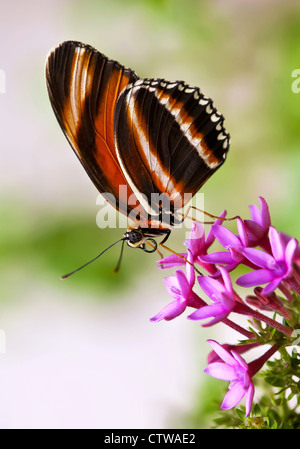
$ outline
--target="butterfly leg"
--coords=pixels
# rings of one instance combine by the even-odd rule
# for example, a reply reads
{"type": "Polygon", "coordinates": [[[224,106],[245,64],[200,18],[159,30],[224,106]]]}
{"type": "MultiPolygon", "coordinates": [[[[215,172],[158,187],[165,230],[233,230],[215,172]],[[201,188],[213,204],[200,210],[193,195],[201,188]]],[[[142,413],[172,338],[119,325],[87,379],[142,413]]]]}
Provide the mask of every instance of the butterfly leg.
{"type": "MultiPolygon", "coordinates": [[[[142,249],[146,252],[155,252],[156,249],[162,258],[162,255],[160,251],[157,250],[157,244],[157,242],[152,238],[147,238],[143,244],[144,245],[140,248],[142,249]],[[145,248],[146,243],[147,244],[153,249],[149,251],[145,248]]],[[[165,243],[169,237],[171,232],[171,230],[170,229],[166,229],[164,230],[160,230],[159,233],[161,233],[166,234],[161,243],[159,243],[160,245],[165,243]]]]}
{"type": "Polygon", "coordinates": [[[162,241],[161,240],[160,245],[163,245],[168,239],[171,233],[171,230],[170,229],[166,229],[165,231],[164,229],[165,234],[166,234],[162,241]]]}
{"type": "Polygon", "coordinates": [[[197,273],[202,276],[203,276],[203,273],[202,273],[190,262],[186,259],[186,257],[179,253],[166,246],[162,243],[159,243],[160,246],[164,249],[176,255],[181,258],[187,263],[192,266],[197,273]]]}
{"type": "MultiPolygon", "coordinates": [[[[160,257],[162,259],[163,259],[163,255],[159,250],[157,247],[157,244],[156,246],[153,244],[151,242],[152,239],[148,239],[146,243],[147,244],[152,248],[153,248],[153,251],[150,251],[151,252],[149,253],[154,252],[156,251],[160,257]]],[[[148,251],[146,251],[146,252],[150,252],[148,251]]],[[[141,249],[143,249],[142,247],[141,249]]],[[[145,248],[144,250],[145,252],[145,248]]]]}
{"type": "MultiPolygon", "coordinates": [[[[186,217],[194,221],[198,221],[194,218],[189,216],[188,215],[191,210],[192,209],[202,213],[214,219],[219,219],[225,221],[231,221],[240,218],[239,216],[229,217],[231,218],[222,217],[211,214],[205,211],[190,205],[182,216],[182,221],[184,221],[186,217]]],[[[215,222],[203,222],[203,224],[212,224],[215,222]]]]}

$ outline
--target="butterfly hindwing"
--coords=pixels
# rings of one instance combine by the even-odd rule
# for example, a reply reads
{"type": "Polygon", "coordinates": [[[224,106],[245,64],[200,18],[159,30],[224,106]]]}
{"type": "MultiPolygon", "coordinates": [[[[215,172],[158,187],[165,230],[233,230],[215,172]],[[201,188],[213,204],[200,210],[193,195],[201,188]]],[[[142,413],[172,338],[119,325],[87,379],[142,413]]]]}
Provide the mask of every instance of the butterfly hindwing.
{"type": "Polygon", "coordinates": [[[224,117],[216,111],[212,101],[204,96],[198,88],[193,88],[182,82],[169,82],[159,79],[140,79],[125,88],[117,101],[114,123],[115,144],[120,164],[128,182],[138,199],[140,193],[146,194],[149,213],[157,212],[159,205],[153,204],[153,194],[159,193],[167,195],[170,200],[170,212],[182,207],[185,203],[184,193],[195,194],[203,184],[224,162],[229,148],[229,136],[223,126],[224,117]]]}

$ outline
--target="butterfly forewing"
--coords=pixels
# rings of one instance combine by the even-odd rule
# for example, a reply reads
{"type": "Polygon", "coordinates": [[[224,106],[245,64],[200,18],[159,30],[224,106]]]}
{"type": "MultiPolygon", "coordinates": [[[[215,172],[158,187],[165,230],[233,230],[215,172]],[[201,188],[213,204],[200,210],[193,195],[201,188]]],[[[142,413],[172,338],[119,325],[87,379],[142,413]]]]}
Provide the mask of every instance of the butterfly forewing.
{"type": "MultiPolygon", "coordinates": [[[[128,185],[118,162],[113,137],[113,125],[115,106],[121,92],[128,84],[137,80],[138,76],[131,70],[108,58],[90,46],[77,42],[69,41],[62,44],[50,53],[46,65],[46,79],[50,100],[56,116],[66,136],[83,166],[99,191],[104,194],[108,193],[113,195],[117,201],[116,207],[127,215],[136,204],[129,206],[128,201],[129,196],[133,193],[128,185]],[[127,185],[127,195],[122,199],[119,194],[119,186],[127,185]]],[[[106,196],[110,201],[110,196],[106,196]]]]}

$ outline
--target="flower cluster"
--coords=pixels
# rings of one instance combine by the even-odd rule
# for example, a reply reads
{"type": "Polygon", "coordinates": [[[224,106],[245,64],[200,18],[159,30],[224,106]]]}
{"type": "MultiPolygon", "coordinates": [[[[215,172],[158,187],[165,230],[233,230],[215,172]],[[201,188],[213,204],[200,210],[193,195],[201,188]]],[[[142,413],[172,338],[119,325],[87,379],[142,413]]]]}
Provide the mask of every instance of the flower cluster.
{"type": "Polygon", "coordinates": [[[231,382],[221,407],[227,410],[237,405],[245,396],[246,404],[246,416],[250,414],[254,393],[253,377],[271,356],[283,346],[291,344],[294,327],[299,325],[293,311],[293,302],[296,296],[300,294],[300,249],[296,239],[278,231],[271,224],[269,209],[265,200],[260,197],[260,209],[254,205],[250,206],[251,220],[236,219],[237,231],[236,235],[223,224],[227,221],[225,210],[211,227],[206,238],[203,226],[197,222],[193,223],[189,239],[185,242],[186,252],[171,255],[157,262],[160,269],[179,267],[173,275],[164,279],[166,287],[173,300],[151,319],[150,321],[171,320],[182,314],[188,308],[196,309],[188,315],[188,319],[202,322],[202,326],[206,327],[221,322],[229,326],[247,338],[245,342],[236,345],[220,344],[212,340],[208,340],[213,349],[208,358],[208,365],[205,371],[208,375],[231,382]],[[253,325],[265,323],[265,329],[271,330],[265,340],[251,328],[246,328],[228,318],[233,313],[247,315],[253,325]],[[272,345],[263,355],[248,364],[240,354],[256,346],[265,344],[272,345]],[[238,287],[254,287],[253,292],[247,294],[244,301],[237,292],[238,287]],[[247,272],[233,281],[233,271],[242,265],[247,272]],[[216,239],[225,250],[216,252],[209,251],[216,239]],[[275,312],[275,316],[271,319],[265,312],[275,312]],[[199,284],[201,294],[195,291],[199,284]],[[208,274],[202,275],[203,269],[208,274]]]}

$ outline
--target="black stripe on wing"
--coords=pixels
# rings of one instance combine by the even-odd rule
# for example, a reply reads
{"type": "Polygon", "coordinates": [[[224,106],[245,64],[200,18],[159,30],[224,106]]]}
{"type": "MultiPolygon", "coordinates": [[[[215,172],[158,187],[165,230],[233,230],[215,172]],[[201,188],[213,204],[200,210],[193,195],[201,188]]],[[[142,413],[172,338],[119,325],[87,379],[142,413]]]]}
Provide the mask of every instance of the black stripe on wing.
{"type": "Polygon", "coordinates": [[[124,90],[117,103],[114,127],[116,146],[125,169],[138,191],[146,194],[149,204],[153,193],[167,193],[171,199],[173,208],[182,207],[183,193],[195,194],[207,179],[224,163],[229,147],[229,136],[223,127],[224,118],[215,108],[212,101],[204,96],[199,89],[178,81],[173,83],[158,79],[147,79],[138,81],[124,90]]]}

